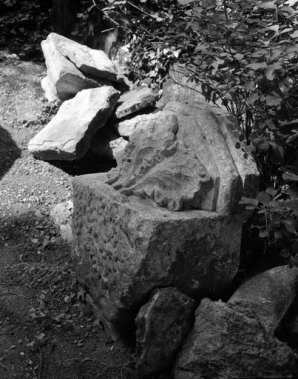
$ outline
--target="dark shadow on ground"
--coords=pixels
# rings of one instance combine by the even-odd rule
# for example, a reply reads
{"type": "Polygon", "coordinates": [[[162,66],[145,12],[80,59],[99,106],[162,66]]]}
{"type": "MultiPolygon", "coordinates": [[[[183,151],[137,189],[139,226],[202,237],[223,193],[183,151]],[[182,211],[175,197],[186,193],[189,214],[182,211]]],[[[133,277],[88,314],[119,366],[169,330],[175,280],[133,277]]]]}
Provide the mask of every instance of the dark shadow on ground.
{"type": "Polygon", "coordinates": [[[19,158],[21,154],[21,151],[15,143],[10,134],[8,131],[0,126],[0,180],[4,175],[10,168],[13,164],[15,160],[19,158]]]}
{"type": "Polygon", "coordinates": [[[83,158],[72,161],[61,161],[57,160],[49,161],[49,163],[62,170],[68,174],[72,176],[84,175],[86,174],[106,172],[117,165],[115,160],[104,160],[91,152],[87,152],[83,158]]]}

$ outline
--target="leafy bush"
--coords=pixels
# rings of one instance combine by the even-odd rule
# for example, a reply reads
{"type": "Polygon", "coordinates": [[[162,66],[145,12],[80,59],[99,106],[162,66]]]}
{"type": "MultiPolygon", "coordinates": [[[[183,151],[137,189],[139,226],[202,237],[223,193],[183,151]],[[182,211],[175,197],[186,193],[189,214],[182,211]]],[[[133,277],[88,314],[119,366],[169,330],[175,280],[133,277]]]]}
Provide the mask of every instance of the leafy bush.
{"type": "Polygon", "coordinates": [[[298,193],[295,189],[298,177],[297,137],[298,115],[298,0],[142,0],[92,1],[91,7],[100,8],[104,18],[130,35],[135,37],[131,44],[132,52],[132,60],[130,64],[131,77],[136,82],[149,77],[155,85],[161,86],[172,63],[177,62],[184,65],[189,74],[189,80],[200,83],[204,94],[209,101],[216,103],[221,102],[237,119],[243,131],[242,140],[246,139],[248,148],[255,157],[262,176],[263,190],[256,199],[243,199],[242,203],[255,209],[257,213],[254,226],[258,227],[260,237],[266,239],[268,248],[273,246],[294,263],[291,257],[296,255],[297,235],[297,211],[298,193]]]}

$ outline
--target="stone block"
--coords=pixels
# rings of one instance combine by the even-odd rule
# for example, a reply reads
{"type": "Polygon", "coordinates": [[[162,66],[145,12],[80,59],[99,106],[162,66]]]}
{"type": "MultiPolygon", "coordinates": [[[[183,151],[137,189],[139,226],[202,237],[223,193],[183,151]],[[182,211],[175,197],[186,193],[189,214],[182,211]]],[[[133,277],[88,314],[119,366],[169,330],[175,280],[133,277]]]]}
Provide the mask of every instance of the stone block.
{"type": "Polygon", "coordinates": [[[29,141],[28,148],[31,153],[37,158],[45,160],[72,160],[80,158],[84,156],[89,147],[90,140],[99,128],[104,126],[114,108],[119,97],[119,92],[112,87],[103,86],[105,87],[84,90],[79,93],[72,99],[64,102],[59,109],[57,115],[34,137],[29,141]]]}
{"type": "Polygon", "coordinates": [[[56,94],[60,100],[64,101],[72,98],[80,91],[86,89],[99,87],[103,85],[108,85],[111,83],[106,80],[101,80],[87,77],[76,67],[74,63],[64,56],[62,51],[57,48],[54,37],[55,33],[51,33],[46,40],[42,41],[41,46],[45,58],[47,69],[47,80],[43,82],[43,86],[47,89],[55,88],[55,91],[51,90],[46,93],[51,95],[52,99],[52,93],[56,94]]]}
{"type": "Polygon", "coordinates": [[[115,113],[117,118],[119,119],[136,112],[140,110],[140,109],[144,109],[154,105],[157,99],[157,95],[152,92],[150,88],[146,86],[147,87],[140,87],[136,89],[123,93],[119,99],[117,108],[115,113]]]}
{"type": "Polygon", "coordinates": [[[119,325],[132,326],[137,309],[145,303],[152,290],[162,287],[175,286],[181,292],[193,298],[201,297],[205,295],[217,295],[229,286],[238,269],[243,215],[234,215],[222,216],[217,213],[194,210],[190,211],[172,212],[167,209],[154,205],[149,199],[141,199],[136,196],[125,196],[103,182],[107,176],[106,174],[93,174],[74,178],[74,201],[73,230],[74,242],[72,252],[75,267],[79,281],[87,288],[96,303],[102,311],[104,317],[115,326],[119,325]]]}

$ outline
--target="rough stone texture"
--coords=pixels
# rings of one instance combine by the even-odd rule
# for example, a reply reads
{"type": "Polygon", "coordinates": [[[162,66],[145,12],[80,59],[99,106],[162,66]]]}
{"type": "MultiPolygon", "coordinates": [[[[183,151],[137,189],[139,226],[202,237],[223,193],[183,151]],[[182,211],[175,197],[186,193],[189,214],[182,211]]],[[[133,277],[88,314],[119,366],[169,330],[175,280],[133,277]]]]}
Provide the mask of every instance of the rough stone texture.
{"type": "Polygon", "coordinates": [[[185,339],[177,358],[173,373],[175,379],[184,379],[250,377],[262,378],[267,377],[291,377],[296,359],[294,354],[288,346],[277,339],[273,334],[274,330],[292,301],[297,291],[298,279],[298,270],[282,266],[262,273],[250,279],[241,286],[226,304],[221,302],[213,302],[208,299],[203,299],[195,314],[196,318],[194,328],[185,339]]]}
{"type": "Polygon", "coordinates": [[[104,87],[92,89],[82,91],[76,95],[74,99],[69,100],[63,103],[57,114],[34,138],[29,141],[28,150],[35,156],[40,159],[49,160],[61,159],[68,160],[72,160],[80,158],[85,154],[89,147],[90,140],[97,130],[103,126],[106,122],[114,108],[119,97],[119,92],[112,87],[104,87]]]}
{"type": "Polygon", "coordinates": [[[180,292],[175,288],[168,287],[168,288],[154,290],[149,300],[140,310],[137,316],[136,321],[137,328],[136,337],[137,374],[138,378],[152,378],[153,374],[167,370],[171,368],[179,348],[184,337],[191,327],[193,323],[193,314],[197,303],[192,299],[180,292]]]}
{"type": "Polygon", "coordinates": [[[42,41],[41,46],[46,61],[47,71],[47,78],[43,84],[48,88],[55,88],[54,95],[58,97],[61,101],[67,100],[75,96],[80,90],[99,87],[103,85],[110,85],[107,80],[88,78],[67,58],[63,54],[57,47],[53,36],[59,36],[54,33],[51,33],[46,40],[42,41]]]}
{"type": "Polygon", "coordinates": [[[101,50],[95,50],[55,33],[50,33],[47,39],[48,42],[53,44],[59,52],[75,65],[79,70],[85,74],[93,76],[99,78],[113,81],[117,81],[117,74],[116,69],[113,63],[109,58],[106,53],[101,50]]]}
{"type": "Polygon", "coordinates": [[[196,211],[172,212],[167,209],[156,206],[148,199],[140,199],[135,196],[124,196],[102,181],[109,175],[105,174],[94,174],[74,178],[74,205],[73,228],[74,241],[72,253],[79,281],[87,288],[106,319],[116,326],[120,324],[128,328],[137,310],[146,300],[153,289],[160,287],[174,286],[183,293],[193,298],[218,294],[229,286],[238,268],[242,223],[246,217],[242,215],[221,216],[214,212],[196,211]]]}
{"type": "Polygon", "coordinates": [[[62,239],[69,243],[72,242],[72,233],[71,224],[73,209],[73,203],[70,199],[69,201],[61,203],[58,204],[53,207],[50,212],[50,216],[53,220],[54,222],[59,228],[62,239]]]}
{"type": "Polygon", "coordinates": [[[220,109],[200,104],[195,107],[190,107],[177,102],[170,102],[158,116],[145,128],[139,128],[133,133],[121,159],[117,159],[118,168],[110,173],[110,178],[108,183],[125,195],[133,194],[143,198],[147,197],[153,199],[158,205],[167,207],[172,210],[193,209],[201,209],[209,211],[216,211],[222,214],[228,214],[239,207],[238,203],[241,195],[249,197],[254,196],[258,188],[258,180],[259,174],[255,165],[250,156],[244,159],[242,150],[234,148],[240,132],[237,126],[235,119],[220,109]]]}
{"type": "Polygon", "coordinates": [[[159,116],[160,112],[159,110],[158,112],[154,113],[139,115],[132,118],[120,122],[117,126],[118,131],[121,136],[129,138],[135,130],[141,128],[145,129],[149,127],[149,126],[152,122],[152,120],[154,120],[159,116]]]}
{"type": "Polygon", "coordinates": [[[134,90],[128,91],[121,95],[118,102],[118,106],[115,113],[117,118],[119,119],[136,112],[141,109],[143,109],[153,105],[157,99],[157,95],[154,94],[149,87],[141,87],[134,90]]]}
{"type": "MultiPolygon", "coordinates": [[[[194,105],[198,103],[208,103],[212,104],[212,102],[208,101],[208,94],[203,93],[202,85],[193,81],[189,80],[190,73],[186,70],[184,65],[176,63],[170,68],[169,73],[169,79],[166,80],[163,85],[163,93],[161,99],[157,102],[157,106],[164,107],[168,102],[173,101],[178,101],[185,104],[194,105]]],[[[219,100],[215,103],[221,107],[223,103],[219,100]]]]}
{"type": "Polygon", "coordinates": [[[251,309],[255,309],[259,319],[267,331],[273,333],[287,310],[293,301],[296,295],[298,287],[298,269],[285,266],[280,266],[261,273],[245,281],[237,290],[229,300],[229,304],[249,304],[251,309]]]}

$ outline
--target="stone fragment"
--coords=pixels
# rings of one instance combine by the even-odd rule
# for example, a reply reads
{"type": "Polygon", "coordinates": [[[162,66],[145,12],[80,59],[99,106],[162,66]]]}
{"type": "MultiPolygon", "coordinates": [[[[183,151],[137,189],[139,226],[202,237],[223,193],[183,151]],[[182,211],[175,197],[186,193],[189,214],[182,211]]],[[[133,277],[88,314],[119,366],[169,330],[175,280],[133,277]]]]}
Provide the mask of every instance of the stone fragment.
{"type": "Polygon", "coordinates": [[[145,86],[147,87],[142,87],[126,92],[119,97],[118,106],[116,110],[116,117],[119,119],[136,112],[141,109],[143,109],[152,106],[155,102],[158,96],[154,94],[149,87],[145,86]]]}
{"type": "Polygon", "coordinates": [[[148,200],[136,197],[122,195],[112,187],[104,183],[107,174],[92,174],[74,178],[74,206],[73,227],[74,241],[72,255],[78,279],[88,290],[103,313],[103,317],[111,322],[117,329],[119,324],[127,328],[133,325],[134,313],[137,306],[144,303],[153,289],[162,287],[175,286],[181,292],[194,298],[208,294],[212,296],[219,293],[229,286],[238,269],[243,215],[221,216],[214,212],[197,211],[172,212],[165,208],[155,206],[148,200]]]}
{"type": "Polygon", "coordinates": [[[140,115],[133,117],[133,118],[122,121],[119,122],[117,126],[118,132],[122,137],[126,137],[129,138],[136,129],[141,128],[148,128],[152,121],[153,120],[157,119],[161,111],[157,111],[159,112],[153,113],[140,115]]]}
{"type": "Polygon", "coordinates": [[[51,33],[46,40],[42,41],[41,46],[46,61],[47,71],[47,80],[42,83],[47,89],[55,87],[55,93],[61,101],[67,100],[75,96],[80,90],[99,87],[103,85],[110,85],[109,81],[101,79],[88,78],[66,57],[63,54],[56,45],[56,41],[53,35],[58,36],[54,33],[51,33]]]}
{"type": "Polygon", "coordinates": [[[76,66],[79,70],[85,74],[93,76],[99,78],[113,81],[117,81],[117,74],[116,69],[113,63],[109,58],[106,53],[101,50],[95,50],[55,33],[50,33],[47,39],[50,43],[52,43],[61,54],[76,66]]]}
{"type": "Polygon", "coordinates": [[[175,287],[166,288],[154,290],[149,300],[140,310],[137,316],[136,321],[137,328],[136,337],[137,374],[138,378],[152,378],[154,374],[169,370],[172,366],[176,355],[183,339],[193,324],[194,311],[197,303],[192,299],[178,291],[175,287]]]}
{"type": "Polygon", "coordinates": [[[72,242],[72,237],[71,222],[73,210],[73,203],[70,199],[69,201],[61,203],[58,204],[53,207],[50,212],[50,216],[53,220],[56,226],[59,227],[61,238],[67,242],[72,242]]]}
{"type": "Polygon", "coordinates": [[[227,303],[212,301],[208,299],[202,300],[195,314],[196,318],[194,327],[184,341],[176,361],[173,373],[175,379],[226,378],[255,377],[259,378],[272,377],[292,377],[294,365],[296,361],[295,355],[289,347],[274,336],[274,331],[294,297],[297,290],[298,280],[298,270],[282,266],[260,274],[250,279],[239,288],[227,303]]]}
{"type": "Polygon", "coordinates": [[[112,87],[103,86],[99,88],[84,90],[77,94],[74,99],[68,100],[62,104],[56,116],[33,138],[29,142],[28,149],[35,157],[45,160],[58,160],[56,159],[73,160],[83,157],[89,147],[90,140],[97,130],[105,124],[113,110],[119,97],[119,93],[112,87]]]}

